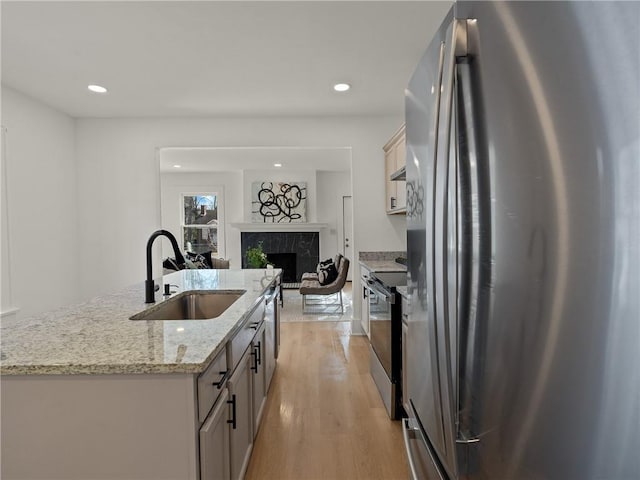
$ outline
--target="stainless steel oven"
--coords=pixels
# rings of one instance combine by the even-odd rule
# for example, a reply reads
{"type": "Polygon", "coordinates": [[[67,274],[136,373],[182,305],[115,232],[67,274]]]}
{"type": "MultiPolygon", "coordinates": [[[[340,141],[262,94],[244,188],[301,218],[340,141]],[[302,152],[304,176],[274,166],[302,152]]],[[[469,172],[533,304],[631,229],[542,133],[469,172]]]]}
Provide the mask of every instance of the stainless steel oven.
{"type": "Polygon", "coordinates": [[[395,288],[385,284],[372,274],[365,285],[368,291],[370,342],[370,371],[389,414],[392,419],[400,418],[401,366],[401,306],[395,288]]]}

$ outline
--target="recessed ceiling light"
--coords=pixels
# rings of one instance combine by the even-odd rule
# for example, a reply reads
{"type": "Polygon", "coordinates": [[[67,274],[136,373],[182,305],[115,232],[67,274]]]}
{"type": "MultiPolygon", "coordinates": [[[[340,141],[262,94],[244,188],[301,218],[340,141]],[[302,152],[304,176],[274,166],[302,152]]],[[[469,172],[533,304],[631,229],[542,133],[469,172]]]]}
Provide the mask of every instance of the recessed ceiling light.
{"type": "Polygon", "coordinates": [[[333,87],[335,91],[340,92],[344,92],[348,91],[351,87],[349,84],[345,83],[338,83],[333,86],[333,87]]]}
{"type": "Polygon", "coordinates": [[[276,163],[275,162],[274,167],[282,167],[282,164],[278,163],[276,163]]]}
{"type": "Polygon", "coordinates": [[[173,168],[181,168],[181,165],[175,164],[177,165],[173,165],[173,168]]]}
{"type": "Polygon", "coordinates": [[[107,93],[107,89],[105,87],[98,85],[88,85],[87,89],[88,88],[91,91],[95,93],[107,93]]]}

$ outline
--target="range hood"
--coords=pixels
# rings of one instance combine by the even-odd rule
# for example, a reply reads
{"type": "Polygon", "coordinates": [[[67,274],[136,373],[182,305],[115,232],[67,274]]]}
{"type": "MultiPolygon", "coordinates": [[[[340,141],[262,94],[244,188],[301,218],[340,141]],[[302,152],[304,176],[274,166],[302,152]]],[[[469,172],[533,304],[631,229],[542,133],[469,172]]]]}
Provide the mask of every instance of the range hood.
{"type": "Polygon", "coordinates": [[[390,175],[390,180],[393,181],[405,181],[406,179],[406,166],[404,166],[399,169],[391,174],[390,175]]]}

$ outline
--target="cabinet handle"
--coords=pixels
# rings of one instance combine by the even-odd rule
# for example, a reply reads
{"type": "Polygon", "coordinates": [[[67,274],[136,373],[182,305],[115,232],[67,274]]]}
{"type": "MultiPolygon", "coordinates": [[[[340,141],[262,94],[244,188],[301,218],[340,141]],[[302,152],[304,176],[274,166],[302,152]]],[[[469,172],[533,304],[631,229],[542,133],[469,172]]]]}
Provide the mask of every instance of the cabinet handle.
{"type": "Polygon", "coordinates": [[[255,350],[256,349],[252,350],[251,355],[254,359],[254,365],[250,367],[256,374],[258,373],[258,369],[257,354],[255,350]]]}
{"type": "Polygon", "coordinates": [[[252,323],[251,323],[249,327],[252,329],[257,330],[260,324],[260,322],[254,322],[252,323]]]}
{"type": "Polygon", "coordinates": [[[257,362],[256,360],[257,365],[261,365],[261,357],[262,359],[261,350],[261,341],[258,341],[256,348],[257,348],[257,362]]]}
{"type": "Polygon", "coordinates": [[[234,393],[231,400],[227,400],[227,404],[231,404],[232,406],[232,418],[231,420],[227,420],[227,423],[231,424],[233,429],[237,429],[236,418],[236,396],[234,393]]]}
{"type": "Polygon", "coordinates": [[[221,389],[224,384],[225,383],[230,372],[228,369],[224,371],[220,371],[219,374],[222,375],[218,382],[213,382],[212,385],[216,385],[217,389],[221,389]]]}

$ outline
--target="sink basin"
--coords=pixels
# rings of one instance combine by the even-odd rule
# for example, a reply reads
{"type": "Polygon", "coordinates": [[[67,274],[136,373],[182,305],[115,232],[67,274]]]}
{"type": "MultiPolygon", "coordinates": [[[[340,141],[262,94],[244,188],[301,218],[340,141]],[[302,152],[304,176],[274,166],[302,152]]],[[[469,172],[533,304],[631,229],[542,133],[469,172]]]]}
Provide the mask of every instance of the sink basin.
{"type": "Polygon", "coordinates": [[[169,299],[131,317],[130,320],[204,320],[216,318],[224,312],[239,298],[247,291],[244,290],[227,290],[223,291],[208,291],[204,292],[194,291],[183,292],[169,299]]]}

